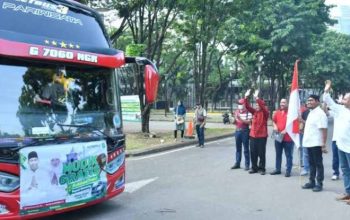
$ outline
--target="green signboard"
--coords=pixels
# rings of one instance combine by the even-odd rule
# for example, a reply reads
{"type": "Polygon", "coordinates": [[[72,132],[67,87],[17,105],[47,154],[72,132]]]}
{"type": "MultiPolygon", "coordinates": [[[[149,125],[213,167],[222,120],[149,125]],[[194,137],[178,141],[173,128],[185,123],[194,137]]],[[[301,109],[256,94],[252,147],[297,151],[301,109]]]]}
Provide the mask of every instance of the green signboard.
{"type": "Polygon", "coordinates": [[[121,103],[122,111],[123,121],[130,121],[137,122],[141,122],[141,118],[140,103],[139,97],[137,95],[134,95],[130,96],[121,96],[121,103]]]}

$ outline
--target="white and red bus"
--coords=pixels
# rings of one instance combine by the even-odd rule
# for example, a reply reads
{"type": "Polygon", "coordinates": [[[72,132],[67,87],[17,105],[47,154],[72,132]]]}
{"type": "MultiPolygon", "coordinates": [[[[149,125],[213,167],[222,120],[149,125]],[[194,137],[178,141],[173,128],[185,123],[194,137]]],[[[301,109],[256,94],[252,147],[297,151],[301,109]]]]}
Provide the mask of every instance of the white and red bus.
{"type": "Polygon", "coordinates": [[[157,91],[158,75],[152,63],[124,56],[123,52],[112,48],[100,17],[96,11],[74,1],[64,0],[0,0],[0,154],[0,219],[33,219],[84,207],[98,203],[116,196],[124,190],[125,174],[125,135],[123,134],[117,70],[128,62],[135,62],[144,66],[145,73],[146,99],[150,102],[154,101],[157,91]]]}

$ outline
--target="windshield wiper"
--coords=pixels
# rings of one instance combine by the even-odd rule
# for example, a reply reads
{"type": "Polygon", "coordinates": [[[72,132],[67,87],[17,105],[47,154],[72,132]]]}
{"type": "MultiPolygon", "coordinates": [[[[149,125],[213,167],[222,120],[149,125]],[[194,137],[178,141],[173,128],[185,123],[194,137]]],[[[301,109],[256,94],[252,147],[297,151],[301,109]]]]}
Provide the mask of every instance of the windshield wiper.
{"type": "Polygon", "coordinates": [[[89,125],[81,125],[65,124],[57,123],[58,126],[66,127],[79,128],[88,128],[92,130],[94,132],[98,132],[105,136],[107,139],[108,140],[115,144],[115,139],[104,132],[99,130],[99,129],[93,126],[89,125]]]}
{"type": "Polygon", "coordinates": [[[0,147],[1,151],[0,156],[0,161],[14,161],[14,162],[18,161],[19,155],[19,150],[26,147],[35,146],[40,146],[48,144],[58,144],[64,142],[68,139],[69,140],[73,140],[71,139],[77,136],[75,135],[68,135],[70,136],[54,137],[50,136],[46,137],[24,138],[26,139],[16,141],[6,144],[1,144],[0,147]]]}
{"type": "Polygon", "coordinates": [[[17,146],[15,147],[10,148],[14,150],[14,151],[19,150],[25,147],[36,146],[44,145],[49,143],[52,144],[58,144],[66,141],[67,140],[72,140],[72,139],[77,137],[77,135],[67,135],[63,136],[56,136],[38,137],[33,137],[31,141],[26,141],[17,143],[17,146]]]}

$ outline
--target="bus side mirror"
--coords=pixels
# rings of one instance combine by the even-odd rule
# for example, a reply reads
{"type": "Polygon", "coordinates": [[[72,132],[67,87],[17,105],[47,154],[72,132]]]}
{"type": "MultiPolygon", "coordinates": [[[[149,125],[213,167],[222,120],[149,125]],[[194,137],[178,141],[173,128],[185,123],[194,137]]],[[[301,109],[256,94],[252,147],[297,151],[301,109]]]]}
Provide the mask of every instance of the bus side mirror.
{"type": "Polygon", "coordinates": [[[156,100],[157,96],[159,80],[159,75],[156,71],[153,66],[148,64],[149,65],[145,65],[144,71],[144,75],[145,89],[146,101],[148,104],[152,103],[156,100]]]}

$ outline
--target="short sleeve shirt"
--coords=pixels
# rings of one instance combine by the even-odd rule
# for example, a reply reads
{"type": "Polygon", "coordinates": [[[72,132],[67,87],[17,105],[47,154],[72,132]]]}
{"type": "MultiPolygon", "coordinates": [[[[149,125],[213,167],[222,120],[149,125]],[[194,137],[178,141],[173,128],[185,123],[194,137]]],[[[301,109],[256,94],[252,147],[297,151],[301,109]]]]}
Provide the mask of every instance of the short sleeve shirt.
{"type": "MultiPolygon", "coordinates": [[[[252,120],[253,117],[251,113],[246,110],[236,110],[234,113],[235,116],[239,115],[241,119],[246,120],[252,120]]],[[[249,124],[247,124],[240,120],[237,120],[236,123],[236,127],[240,129],[247,129],[249,128],[249,124]]]]}
{"type": "Polygon", "coordinates": [[[205,119],[205,118],[207,115],[207,113],[205,109],[203,108],[199,109],[196,109],[195,114],[196,125],[197,124],[202,124],[205,119]]]}
{"type": "MultiPolygon", "coordinates": [[[[283,132],[281,131],[285,130],[287,119],[288,111],[282,110],[277,110],[274,115],[273,117],[273,121],[277,126],[278,132],[283,132]]],[[[292,140],[290,136],[289,136],[287,132],[284,136],[283,141],[291,142],[292,140]]]]}
{"type": "Polygon", "coordinates": [[[328,124],[328,120],[326,115],[324,111],[319,107],[316,107],[316,108],[310,111],[306,121],[305,126],[303,140],[303,147],[312,147],[321,146],[324,144],[323,141],[322,130],[320,129],[327,128],[328,124]]]}

